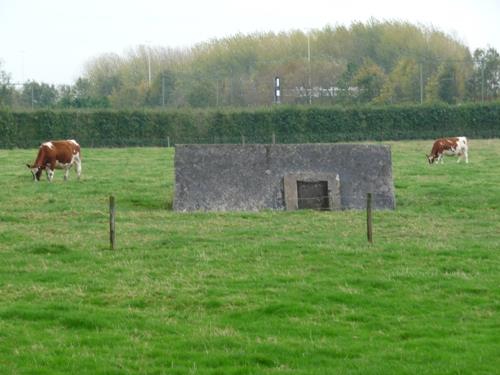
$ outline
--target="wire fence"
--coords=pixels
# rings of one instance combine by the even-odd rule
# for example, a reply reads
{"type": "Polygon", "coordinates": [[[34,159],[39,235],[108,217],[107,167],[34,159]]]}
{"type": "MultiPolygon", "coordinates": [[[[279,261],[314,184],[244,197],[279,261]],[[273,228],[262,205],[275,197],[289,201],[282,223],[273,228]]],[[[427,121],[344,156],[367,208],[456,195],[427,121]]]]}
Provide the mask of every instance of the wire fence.
{"type": "MultiPolygon", "coordinates": [[[[499,129],[491,128],[477,128],[464,132],[446,129],[437,129],[412,133],[394,131],[389,134],[364,131],[352,132],[333,132],[272,134],[243,134],[231,136],[200,136],[178,135],[159,137],[110,138],[106,137],[86,138],[66,137],[70,139],[74,138],[84,148],[109,148],[144,147],[174,147],[179,144],[239,144],[243,145],[252,144],[288,144],[321,143],[362,142],[372,141],[376,142],[406,140],[431,140],[445,136],[465,136],[471,139],[491,139],[500,137],[499,129]]],[[[7,141],[0,138],[0,149],[17,148],[36,148],[49,139],[25,139],[17,141],[7,141]]]]}

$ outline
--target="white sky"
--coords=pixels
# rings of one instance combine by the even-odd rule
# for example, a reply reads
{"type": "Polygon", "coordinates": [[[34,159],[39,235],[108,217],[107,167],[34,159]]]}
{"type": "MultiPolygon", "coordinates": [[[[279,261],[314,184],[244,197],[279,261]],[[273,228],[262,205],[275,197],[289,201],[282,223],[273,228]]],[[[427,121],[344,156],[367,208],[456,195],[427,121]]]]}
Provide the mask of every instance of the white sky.
{"type": "Polygon", "coordinates": [[[85,62],[103,53],[113,52],[123,55],[131,48],[140,45],[171,47],[188,47],[200,42],[241,33],[319,29],[329,25],[349,25],[354,21],[366,21],[370,19],[408,21],[415,24],[434,27],[456,38],[473,50],[490,46],[500,52],[500,0],[423,0],[415,1],[393,0],[251,0],[78,0],[0,0],[0,54],[1,68],[11,74],[12,81],[19,82],[31,79],[52,84],[73,83],[82,74],[85,62]]]}

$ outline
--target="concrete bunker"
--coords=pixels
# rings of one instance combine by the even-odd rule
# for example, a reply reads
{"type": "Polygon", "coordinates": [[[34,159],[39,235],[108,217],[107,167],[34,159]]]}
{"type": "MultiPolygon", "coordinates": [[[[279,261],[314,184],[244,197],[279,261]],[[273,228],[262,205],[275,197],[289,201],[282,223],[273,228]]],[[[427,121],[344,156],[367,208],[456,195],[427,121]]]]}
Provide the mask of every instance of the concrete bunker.
{"type": "Polygon", "coordinates": [[[375,209],[395,209],[395,204],[390,146],[361,144],[318,144],[264,145],[260,144],[238,145],[192,145],[176,145],[175,162],[175,184],[174,211],[253,211],[266,209],[281,210],[292,210],[304,208],[324,210],[361,209],[366,207],[366,195],[369,191],[373,196],[373,205],[375,209]]]}

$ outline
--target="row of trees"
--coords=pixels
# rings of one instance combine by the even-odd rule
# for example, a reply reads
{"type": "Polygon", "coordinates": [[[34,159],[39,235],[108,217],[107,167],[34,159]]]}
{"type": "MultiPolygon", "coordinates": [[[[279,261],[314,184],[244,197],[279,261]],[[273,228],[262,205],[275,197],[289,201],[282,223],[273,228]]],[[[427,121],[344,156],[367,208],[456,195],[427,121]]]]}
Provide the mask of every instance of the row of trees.
{"type": "Polygon", "coordinates": [[[90,81],[84,78],[80,78],[72,85],[54,85],[41,82],[29,81],[19,84],[12,83],[10,77],[0,66],[0,108],[4,107],[28,109],[53,108],[109,108],[110,104],[108,99],[104,97],[94,97],[90,92],[90,81]]]}
{"type": "Polygon", "coordinates": [[[8,74],[0,70],[0,106],[82,108],[201,107],[220,106],[255,106],[268,105],[275,100],[274,78],[281,77],[281,103],[386,104],[435,102],[458,103],[470,101],[488,101],[498,99],[500,94],[500,56],[494,48],[478,49],[472,53],[460,42],[438,30],[403,22],[381,22],[373,20],[365,24],[355,23],[350,26],[327,27],[321,30],[241,35],[205,42],[188,49],[141,46],[131,50],[124,56],[109,54],[98,56],[87,63],[83,75],[72,85],[56,87],[42,83],[28,82],[17,88],[10,85],[8,74]]]}

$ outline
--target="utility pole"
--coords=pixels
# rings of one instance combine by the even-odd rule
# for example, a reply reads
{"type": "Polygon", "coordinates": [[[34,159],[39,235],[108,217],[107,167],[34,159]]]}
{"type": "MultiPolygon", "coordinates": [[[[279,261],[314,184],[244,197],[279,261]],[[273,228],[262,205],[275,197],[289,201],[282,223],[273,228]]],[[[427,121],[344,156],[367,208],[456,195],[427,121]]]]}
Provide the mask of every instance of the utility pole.
{"type": "Polygon", "coordinates": [[[219,80],[220,79],[216,78],[216,107],[220,106],[219,105],[219,80]]]}
{"type": "Polygon", "coordinates": [[[165,90],[164,77],[164,73],[162,73],[162,107],[166,106],[165,105],[165,90]]]}
{"type": "Polygon", "coordinates": [[[420,104],[423,104],[423,70],[422,63],[419,64],[420,74],[420,104]]]}
{"type": "Polygon", "coordinates": [[[150,50],[148,45],[147,49],[148,67],[148,87],[152,86],[151,85],[151,65],[150,50]]]}
{"type": "Polygon", "coordinates": [[[148,67],[148,88],[152,87],[151,86],[151,63],[150,48],[149,43],[150,45],[150,41],[146,41],[144,46],[146,54],[148,67]]]}
{"type": "Polygon", "coordinates": [[[481,102],[484,103],[484,72],[485,70],[484,63],[483,61],[481,68],[481,102]]]}
{"type": "Polygon", "coordinates": [[[22,50],[20,51],[21,55],[21,82],[24,82],[24,50],[22,50]]]}
{"type": "Polygon", "coordinates": [[[311,59],[310,40],[310,31],[308,31],[307,35],[307,39],[308,59],[308,75],[309,95],[309,104],[313,103],[312,102],[312,91],[311,72],[311,59]]]}

